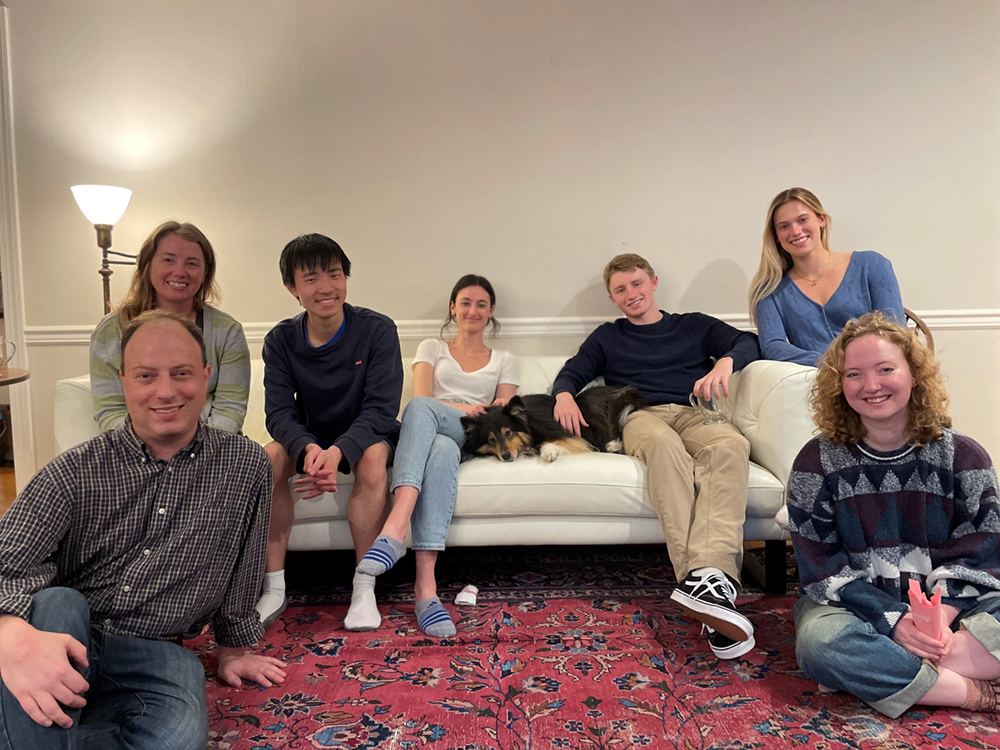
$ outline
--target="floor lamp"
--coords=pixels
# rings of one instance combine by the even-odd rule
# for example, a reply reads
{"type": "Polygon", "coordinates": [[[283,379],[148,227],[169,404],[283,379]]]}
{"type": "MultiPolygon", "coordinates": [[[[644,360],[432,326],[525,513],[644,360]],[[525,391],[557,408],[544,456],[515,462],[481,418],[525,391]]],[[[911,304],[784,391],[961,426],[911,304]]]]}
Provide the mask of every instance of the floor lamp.
{"type": "Polygon", "coordinates": [[[88,220],[93,224],[97,232],[97,244],[102,248],[103,258],[99,273],[103,278],[104,314],[111,312],[110,291],[111,264],[135,265],[135,255],[110,250],[113,226],[120,220],[130,201],[132,191],[126,188],[98,185],[78,185],[70,188],[79,207],[88,220]],[[120,260],[109,260],[109,254],[130,259],[126,261],[120,260]]]}

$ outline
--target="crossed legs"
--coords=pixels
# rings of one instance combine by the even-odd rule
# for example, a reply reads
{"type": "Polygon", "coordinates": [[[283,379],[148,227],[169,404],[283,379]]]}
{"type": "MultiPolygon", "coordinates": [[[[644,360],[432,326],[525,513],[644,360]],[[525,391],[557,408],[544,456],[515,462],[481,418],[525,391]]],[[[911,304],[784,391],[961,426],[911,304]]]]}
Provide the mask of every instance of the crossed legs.
{"type": "Polygon", "coordinates": [[[427,634],[436,637],[449,637],[455,634],[454,624],[437,596],[435,566],[439,551],[445,548],[446,533],[452,516],[457,489],[457,476],[463,432],[459,410],[430,398],[416,398],[411,400],[404,411],[400,439],[394,464],[393,507],[378,539],[359,564],[357,571],[377,575],[391,568],[405,553],[405,538],[412,521],[412,544],[416,557],[415,608],[419,627],[427,634]]]}
{"type": "Polygon", "coordinates": [[[997,620],[1000,604],[994,599],[981,604],[964,616],[959,630],[952,635],[952,650],[937,666],[913,654],[844,608],[818,604],[803,596],[795,606],[796,654],[800,668],[807,676],[829,689],[849,692],[892,718],[898,717],[915,704],[966,707],[980,710],[995,699],[994,688],[986,682],[1000,677],[1000,624],[997,620]],[[987,695],[969,695],[984,689],[987,695]]]}

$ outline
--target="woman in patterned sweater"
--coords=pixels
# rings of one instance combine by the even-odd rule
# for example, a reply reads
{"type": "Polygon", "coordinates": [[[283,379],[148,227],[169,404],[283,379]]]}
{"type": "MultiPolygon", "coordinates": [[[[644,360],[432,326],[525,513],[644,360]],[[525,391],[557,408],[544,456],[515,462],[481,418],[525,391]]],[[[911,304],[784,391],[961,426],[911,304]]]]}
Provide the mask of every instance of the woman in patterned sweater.
{"type": "Polygon", "coordinates": [[[877,312],[849,322],[822,357],[812,396],[813,416],[821,434],[805,445],[794,463],[789,485],[790,528],[800,574],[801,594],[795,609],[798,664],[806,675],[820,683],[820,690],[846,690],[893,718],[917,703],[995,712],[1000,674],[1000,511],[996,473],[987,452],[973,440],[952,430],[940,369],[932,354],[912,335],[877,312]],[[918,630],[905,594],[912,579],[929,595],[940,587],[947,626],[936,639],[918,630]]]}
{"type": "Polygon", "coordinates": [[[192,321],[202,330],[211,371],[208,384],[208,396],[201,419],[210,426],[234,433],[240,432],[246,415],[251,373],[249,351],[241,324],[227,314],[209,305],[220,296],[215,280],[216,263],[213,248],[203,233],[192,224],[167,221],[157,227],[145,240],[137,257],[137,266],[128,292],[116,311],[108,314],[98,323],[91,337],[90,352],[91,387],[98,425],[102,432],[120,426],[127,415],[123,387],[119,377],[122,360],[120,345],[121,332],[130,321],[146,310],[156,308],[174,312],[192,321]]]}

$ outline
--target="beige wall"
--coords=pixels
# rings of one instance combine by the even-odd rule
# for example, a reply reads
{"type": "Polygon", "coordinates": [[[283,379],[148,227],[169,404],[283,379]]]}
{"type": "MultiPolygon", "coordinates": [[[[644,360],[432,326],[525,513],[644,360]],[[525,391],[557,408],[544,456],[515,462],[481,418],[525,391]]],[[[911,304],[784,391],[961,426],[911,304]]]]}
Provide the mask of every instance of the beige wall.
{"type": "MultiPolygon", "coordinates": [[[[816,191],[834,216],[834,249],[877,249],[893,261],[907,306],[940,318],[941,311],[975,311],[971,329],[939,334],[959,426],[1000,452],[995,380],[1000,314],[1000,3],[990,0],[956,3],[910,0],[632,2],[285,0],[133,2],[129,0],[9,0],[24,284],[29,341],[52,327],[90,326],[100,317],[101,294],[95,237],[67,188],[81,181],[125,185],[136,192],[114,235],[116,249],[133,251],[152,226],[168,216],[196,222],[218,250],[225,309],[246,323],[270,323],[297,311],[277,277],[276,256],[287,239],[306,230],[328,233],[342,243],[356,266],[349,297],[403,321],[438,318],[456,275],[475,270],[495,281],[501,318],[569,318],[611,314],[599,277],[608,256],[627,249],[647,255],[660,272],[662,308],[744,314],[747,281],[756,269],[766,204],[778,190],[798,183],[816,191]]],[[[52,456],[52,395],[55,380],[86,371],[84,345],[41,346],[29,345],[36,451],[39,465],[52,456]]],[[[571,353],[579,338],[512,340],[514,350],[571,353]]],[[[119,268],[112,283],[116,299],[126,288],[129,269],[119,268]]]]}

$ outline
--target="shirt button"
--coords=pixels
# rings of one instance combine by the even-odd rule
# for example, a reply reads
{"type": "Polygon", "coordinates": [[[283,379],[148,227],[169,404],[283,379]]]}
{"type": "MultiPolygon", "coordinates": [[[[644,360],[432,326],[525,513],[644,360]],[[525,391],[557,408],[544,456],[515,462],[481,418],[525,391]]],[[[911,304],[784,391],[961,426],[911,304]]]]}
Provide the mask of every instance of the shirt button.
{"type": "Polygon", "coordinates": [[[104,620],[104,624],[110,626],[112,622],[113,621],[109,618],[108,618],[104,620]]]}
{"type": "Polygon", "coordinates": [[[143,555],[145,556],[149,556],[151,553],[152,552],[148,549],[144,549],[143,551],[143,555]]]}
{"type": "Polygon", "coordinates": [[[193,453],[192,453],[188,456],[193,459],[194,457],[195,459],[195,454],[193,453]]]}
{"type": "Polygon", "coordinates": [[[166,511],[165,510],[164,508],[159,508],[157,512],[161,515],[164,515],[166,511]]]}
{"type": "Polygon", "coordinates": [[[142,463],[146,463],[147,460],[144,456],[141,460],[142,463]]]}
{"type": "Polygon", "coordinates": [[[172,468],[174,467],[168,467],[167,471],[170,472],[172,472],[172,468]]]}
{"type": "Polygon", "coordinates": [[[128,585],[124,585],[122,589],[125,592],[129,592],[130,590],[130,586],[128,585]]]}

